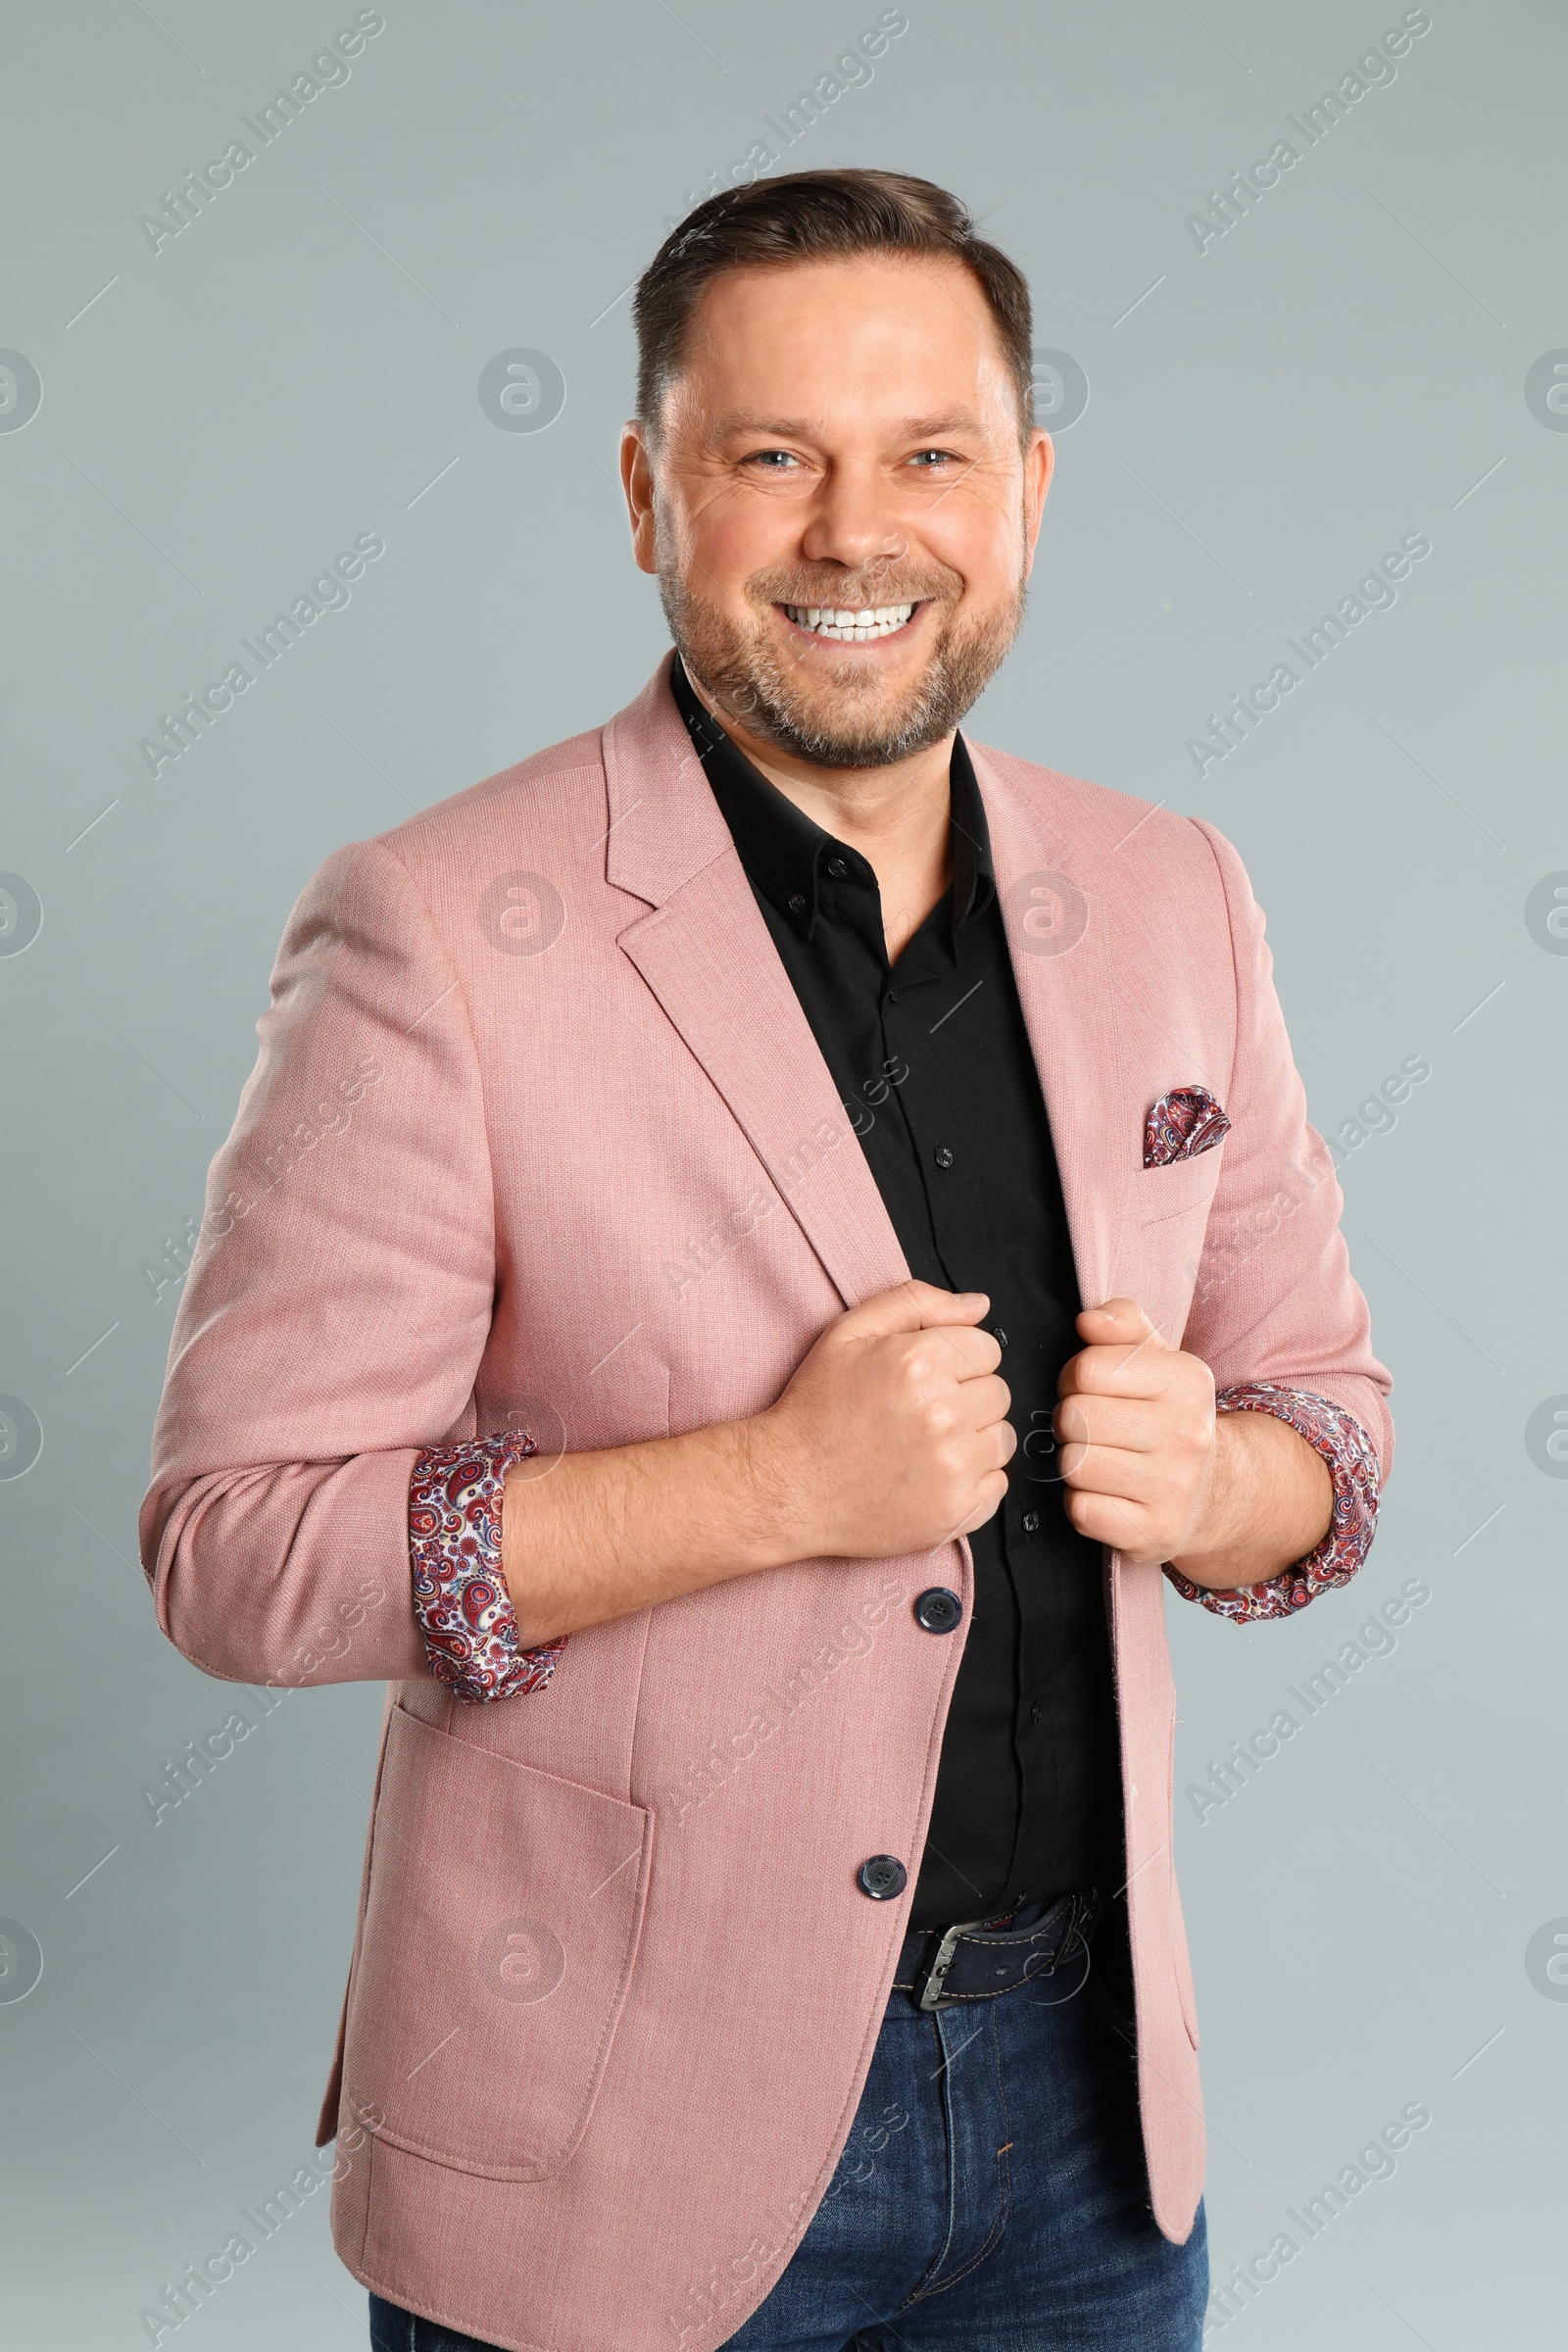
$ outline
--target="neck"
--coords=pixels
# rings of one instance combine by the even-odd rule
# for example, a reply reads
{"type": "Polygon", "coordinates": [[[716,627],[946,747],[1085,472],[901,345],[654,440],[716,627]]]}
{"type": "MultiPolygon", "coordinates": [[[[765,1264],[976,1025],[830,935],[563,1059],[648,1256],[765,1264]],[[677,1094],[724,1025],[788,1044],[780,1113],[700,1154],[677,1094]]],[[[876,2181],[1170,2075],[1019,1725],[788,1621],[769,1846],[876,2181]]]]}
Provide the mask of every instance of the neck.
{"type": "Polygon", "coordinates": [[[878,877],[890,962],[949,887],[950,774],[954,734],[897,762],[870,768],[824,768],[756,735],[724,709],[686,661],[685,671],[694,693],[743,754],[797,808],[821,828],[864,856],[878,877]]]}

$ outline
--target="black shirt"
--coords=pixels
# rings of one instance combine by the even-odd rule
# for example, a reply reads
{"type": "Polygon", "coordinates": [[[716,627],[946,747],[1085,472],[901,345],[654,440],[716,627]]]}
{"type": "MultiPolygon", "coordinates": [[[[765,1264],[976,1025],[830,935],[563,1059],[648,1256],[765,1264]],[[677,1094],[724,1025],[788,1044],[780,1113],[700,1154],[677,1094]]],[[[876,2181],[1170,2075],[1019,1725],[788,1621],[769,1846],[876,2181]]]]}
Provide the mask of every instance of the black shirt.
{"type": "Polygon", "coordinates": [[[676,656],[671,688],[776,947],[851,1118],[913,1277],[948,1290],[986,1292],[1018,1441],[1002,1508],[972,1536],[974,1613],[947,1723],[929,1832],[910,1917],[916,1927],[972,1920],[1073,1887],[1118,1886],[1121,1832],[1117,1738],[1099,1545],[1074,1532],[1064,1513],[1051,1424],[1060,1367],[1081,1347],[1073,1323],[1081,1304],[1049,1120],[1020,1007],[995,886],[984,808],[962,737],[956,735],[951,765],[951,887],[889,967],[877,877],[866,858],[814,824],[758,771],[697,699],[676,656]]]}

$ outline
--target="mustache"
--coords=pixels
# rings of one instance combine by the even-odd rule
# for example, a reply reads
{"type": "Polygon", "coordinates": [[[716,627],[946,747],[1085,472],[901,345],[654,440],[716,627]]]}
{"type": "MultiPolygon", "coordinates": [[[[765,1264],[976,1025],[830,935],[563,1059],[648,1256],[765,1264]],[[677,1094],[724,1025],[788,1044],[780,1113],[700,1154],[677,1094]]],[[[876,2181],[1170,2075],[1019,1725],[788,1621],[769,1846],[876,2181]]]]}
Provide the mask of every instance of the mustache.
{"type": "Polygon", "coordinates": [[[785,604],[825,609],[926,602],[955,603],[962,585],[958,574],[943,566],[915,571],[890,561],[866,567],[853,576],[841,572],[825,580],[798,569],[781,567],[755,575],[747,584],[748,599],[754,604],[785,604]]]}

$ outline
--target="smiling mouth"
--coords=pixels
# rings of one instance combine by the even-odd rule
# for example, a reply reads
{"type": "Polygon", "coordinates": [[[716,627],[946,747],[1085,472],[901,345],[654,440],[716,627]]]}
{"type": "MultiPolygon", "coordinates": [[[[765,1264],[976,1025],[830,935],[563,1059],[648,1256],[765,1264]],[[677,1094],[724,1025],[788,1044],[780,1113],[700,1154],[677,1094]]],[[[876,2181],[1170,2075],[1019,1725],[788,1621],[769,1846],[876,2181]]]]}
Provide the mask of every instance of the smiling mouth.
{"type": "Polygon", "coordinates": [[[840,643],[866,643],[895,634],[907,624],[918,608],[918,601],[872,608],[818,607],[785,604],[781,608],[795,625],[812,636],[840,643]]]}

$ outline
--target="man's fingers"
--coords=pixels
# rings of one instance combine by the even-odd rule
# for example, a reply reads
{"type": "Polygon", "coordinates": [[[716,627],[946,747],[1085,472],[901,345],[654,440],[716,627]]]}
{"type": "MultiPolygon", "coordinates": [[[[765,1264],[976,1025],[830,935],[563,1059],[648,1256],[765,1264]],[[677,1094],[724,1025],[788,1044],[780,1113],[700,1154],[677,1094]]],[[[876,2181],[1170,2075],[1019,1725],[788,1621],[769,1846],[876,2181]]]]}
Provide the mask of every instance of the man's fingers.
{"type": "Polygon", "coordinates": [[[921,1320],[924,1327],[974,1325],[990,1308],[989,1295],[975,1292],[952,1294],[923,1283],[913,1283],[910,1287],[922,1294],[924,1304],[921,1320]]]}
{"type": "Polygon", "coordinates": [[[1103,1349],[1125,1350],[1130,1357],[1144,1351],[1152,1356],[1172,1351],[1145,1308],[1130,1298],[1116,1298],[1097,1307],[1084,1309],[1075,1320],[1079,1336],[1089,1343],[1089,1351],[1103,1349]]]}
{"type": "Polygon", "coordinates": [[[1158,1500],[1164,1485],[1156,1459],[1150,1454],[1098,1446],[1069,1445],[1061,1449],[1062,1478],[1071,1491],[1121,1499],[1131,1505],[1143,1506],[1158,1500]]]}
{"type": "Polygon", "coordinates": [[[1076,1319],[1080,1334],[1099,1345],[1109,1339],[1112,1343],[1135,1344],[1151,1336],[1157,1340],[1160,1336],[1151,1317],[1137,1301],[1125,1297],[1117,1297],[1096,1307],[1085,1308],[1076,1319]],[[1097,1327],[1092,1334],[1082,1330],[1086,1322],[1093,1322],[1097,1327]]]}
{"type": "Polygon", "coordinates": [[[951,1325],[941,1330],[935,1345],[953,1355],[955,1376],[964,1381],[995,1373],[1002,1359],[1002,1347],[990,1332],[967,1325],[951,1325]]]}
{"type": "Polygon", "coordinates": [[[995,1425],[1011,1426],[1005,1422],[1011,1400],[1007,1384],[996,1374],[965,1380],[962,1391],[962,1408],[967,1418],[972,1412],[972,1426],[980,1430],[995,1425]]]}
{"type": "Polygon", "coordinates": [[[980,1483],[975,1510],[952,1533],[967,1535],[971,1534],[993,1517],[1004,1498],[1007,1491],[1007,1480],[1000,1472],[990,1475],[980,1483]]]}
{"type": "Polygon", "coordinates": [[[1144,1308],[1130,1298],[1117,1297],[1098,1306],[1084,1309],[1076,1318],[1077,1334],[1089,1344],[1065,1364],[1058,1379],[1058,1394],[1065,1395],[1081,1390],[1117,1391],[1124,1394],[1152,1394],[1157,1383],[1156,1364],[1172,1351],[1144,1308]]]}
{"type": "Polygon", "coordinates": [[[1160,1546],[1153,1541],[1147,1513],[1138,1505],[1121,1498],[1079,1490],[1068,1490],[1064,1506],[1070,1523],[1079,1534],[1108,1545],[1130,1559],[1146,1559],[1156,1563],[1162,1556],[1160,1546]]]}
{"type": "Polygon", "coordinates": [[[1064,1397],[1054,1410],[1052,1428],[1060,1445],[1097,1446],[1139,1454],[1156,1451],[1161,1442],[1161,1429],[1152,1399],[1079,1392],[1064,1397]]]}
{"type": "Polygon", "coordinates": [[[1067,1360],[1058,1378],[1057,1396],[1065,1396],[1076,1394],[1152,1398],[1165,1393],[1173,1351],[1167,1349],[1155,1354],[1153,1343],[1139,1343],[1133,1346],[1091,1346],[1067,1360]]]}
{"type": "Polygon", "coordinates": [[[840,1330],[860,1338],[874,1338],[943,1326],[974,1326],[989,1307],[989,1298],[981,1293],[951,1293],[914,1279],[866,1299],[841,1317],[840,1330]]]}

